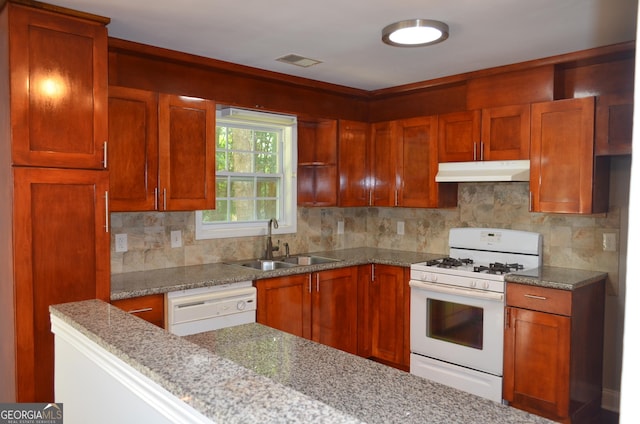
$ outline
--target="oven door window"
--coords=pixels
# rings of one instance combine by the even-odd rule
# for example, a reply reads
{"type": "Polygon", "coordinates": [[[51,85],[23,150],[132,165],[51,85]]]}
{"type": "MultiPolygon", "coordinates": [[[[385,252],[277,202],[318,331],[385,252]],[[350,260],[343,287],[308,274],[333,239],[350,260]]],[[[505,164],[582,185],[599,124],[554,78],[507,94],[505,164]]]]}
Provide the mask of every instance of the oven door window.
{"type": "Polygon", "coordinates": [[[436,339],[477,349],[482,349],[483,345],[483,309],[478,307],[446,301],[431,299],[427,299],[427,336],[436,339]]]}

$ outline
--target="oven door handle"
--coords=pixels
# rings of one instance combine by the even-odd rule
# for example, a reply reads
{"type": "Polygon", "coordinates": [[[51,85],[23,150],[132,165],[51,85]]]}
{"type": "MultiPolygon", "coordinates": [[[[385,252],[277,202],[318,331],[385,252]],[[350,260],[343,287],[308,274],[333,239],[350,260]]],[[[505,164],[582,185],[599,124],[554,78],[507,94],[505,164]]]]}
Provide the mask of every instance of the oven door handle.
{"type": "Polygon", "coordinates": [[[495,292],[480,290],[473,290],[440,284],[435,284],[427,282],[414,280],[410,280],[409,284],[411,287],[423,290],[427,290],[440,293],[455,295],[478,299],[496,301],[503,301],[504,297],[504,294],[495,292]]]}

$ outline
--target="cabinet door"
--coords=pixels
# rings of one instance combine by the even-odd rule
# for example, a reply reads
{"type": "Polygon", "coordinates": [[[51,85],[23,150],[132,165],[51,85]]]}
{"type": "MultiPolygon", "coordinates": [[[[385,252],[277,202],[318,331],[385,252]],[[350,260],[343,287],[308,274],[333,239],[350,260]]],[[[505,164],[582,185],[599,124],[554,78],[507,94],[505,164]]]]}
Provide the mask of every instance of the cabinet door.
{"type": "Polygon", "coordinates": [[[631,155],[632,150],[633,108],[633,92],[605,95],[599,96],[596,101],[596,155],[631,155]]]}
{"type": "Polygon", "coordinates": [[[371,167],[371,206],[397,206],[396,171],[397,166],[396,149],[396,122],[392,121],[386,121],[372,124],[371,129],[371,144],[372,148],[371,167]]]}
{"type": "Polygon", "coordinates": [[[158,165],[158,140],[157,97],[156,93],[131,88],[110,86],[109,91],[109,138],[108,165],[110,172],[110,210],[115,211],[149,211],[157,209],[158,165]]]}
{"type": "Polygon", "coordinates": [[[312,276],[313,293],[312,302],[312,340],[353,354],[357,354],[357,285],[358,267],[349,267],[315,273],[312,276]]]}
{"type": "Polygon", "coordinates": [[[301,274],[289,276],[257,280],[256,284],[257,292],[257,322],[300,337],[311,339],[311,274],[301,274]]]}
{"type": "Polygon", "coordinates": [[[531,209],[535,212],[591,213],[607,207],[600,204],[601,202],[594,203],[594,119],[594,101],[592,97],[532,104],[532,108],[530,189],[531,193],[531,209]]]}
{"type": "Polygon", "coordinates": [[[18,402],[49,402],[54,399],[53,392],[53,335],[50,330],[49,305],[96,298],[108,301],[110,294],[109,284],[110,274],[110,241],[108,233],[108,214],[106,208],[106,194],[108,190],[108,173],[104,171],[72,170],[32,168],[16,168],[14,172],[15,200],[14,206],[15,228],[15,253],[14,262],[15,276],[18,402]]]}
{"type": "Polygon", "coordinates": [[[371,337],[371,356],[397,366],[403,364],[404,360],[405,308],[405,290],[408,290],[408,283],[404,277],[404,268],[395,266],[381,265],[375,265],[371,282],[370,297],[371,337]]]}
{"type": "Polygon", "coordinates": [[[435,180],[438,166],[437,143],[438,130],[437,132],[438,119],[436,116],[401,120],[398,125],[398,150],[400,157],[398,164],[398,178],[399,184],[398,205],[406,207],[433,207],[438,205],[438,186],[435,180]]]}
{"type": "Polygon", "coordinates": [[[438,120],[438,150],[439,162],[460,162],[477,160],[481,160],[479,150],[481,123],[481,113],[478,109],[473,111],[456,112],[447,114],[439,115],[438,120]]]}
{"type": "Polygon", "coordinates": [[[512,406],[560,421],[569,416],[570,370],[570,335],[571,321],[569,317],[517,308],[507,307],[508,326],[505,330],[503,395],[512,406]]]}
{"type": "Polygon", "coordinates": [[[159,94],[159,185],[161,192],[160,210],[206,210],[215,208],[215,106],[213,101],[166,94],[159,94]]]}
{"type": "Polygon", "coordinates": [[[113,301],[112,304],[128,313],[139,317],[153,324],[162,328],[165,328],[164,310],[164,295],[160,294],[156,294],[120,300],[113,301]]]}
{"type": "Polygon", "coordinates": [[[482,109],[482,117],[481,160],[516,160],[529,158],[530,138],[530,105],[526,104],[482,109]]]}
{"type": "Polygon", "coordinates": [[[343,207],[360,206],[369,206],[369,165],[368,161],[369,155],[369,123],[341,120],[339,123],[339,134],[338,138],[339,154],[338,158],[339,196],[338,204],[343,207]]]}
{"type": "Polygon", "coordinates": [[[107,33],[104,24],[46,11],[28,8],[8,3],[10,22],[11,106],[13,141],[12,149],[13,163],[17,165],[70,168],[88,168],[99,169],[104,167],[104,144],[107,140],[107,33]]]}

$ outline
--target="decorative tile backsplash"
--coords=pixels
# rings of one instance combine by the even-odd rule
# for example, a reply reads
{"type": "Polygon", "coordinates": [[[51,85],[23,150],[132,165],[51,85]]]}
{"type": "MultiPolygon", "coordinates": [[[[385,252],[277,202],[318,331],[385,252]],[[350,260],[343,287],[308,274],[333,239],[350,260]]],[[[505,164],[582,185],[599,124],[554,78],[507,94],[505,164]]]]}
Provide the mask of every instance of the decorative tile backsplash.
{"type": "MultiPolygon", "coordinates": [[[[545,265],[602,271],[610,273],[609,292],[617,293],[619,251],[603,251],[603,233],[614,233],[616,240],[620,239],[621,211],[628,203],[624,194],[612,196],[609,213],[588,216],[576,215],[529,213],[529,183],[510,182],[506,183],[460,183],[458,207],[450,209],[426,209],[367,207],[359,208],[298,208],[298,230],[296,234],[274,236],[274,242],[289,243],[292,253],[298,253],[366,246],[433,253],[447,254],[448,229],[455,227],[484,227],[507,228],[543,233],[543,261],[545,265]],[[404,235],[397,235],[398,221],[404,222],[404,235]],[[344,234],[337,234],[338,221],[344,221],[344,234]]],[[[200,264],[259,257],[264,249],[264,237],[246,237],[231,239],[195,240],[194,212],[174,212],[168,213],[150,212],[146,213],[112,213],[111,220],[112,245],[111,260],[112,273],[117,273],[200,264]],[[115,253],[115,234],[126,233],[128,237],[128,252],[115,253]],[[183,247],[171,248],[170,235],[172,230],[181,230],[183,247]]],[[[629,178],[623,167],[620,177],[612,172],[612,188],[618,178],[629,178]]]]}

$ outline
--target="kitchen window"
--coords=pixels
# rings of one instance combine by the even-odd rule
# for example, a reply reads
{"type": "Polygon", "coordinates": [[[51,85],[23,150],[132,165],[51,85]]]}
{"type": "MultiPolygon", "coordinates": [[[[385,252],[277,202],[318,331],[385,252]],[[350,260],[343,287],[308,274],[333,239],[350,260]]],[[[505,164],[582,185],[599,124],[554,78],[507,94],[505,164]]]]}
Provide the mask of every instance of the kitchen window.
{"type": "Polygon", "coordinates": [[[265,235],[269,219],[276,218],[280,226],[274,233],[296,233],[296,213],[297,195],[295,175],[297,152],[297,124],[295,116],[268,113],[232,108],[224,108],[218,111],[216,119],[216,210],[196,211],[196,239],[202,239],[265,235]]]}

